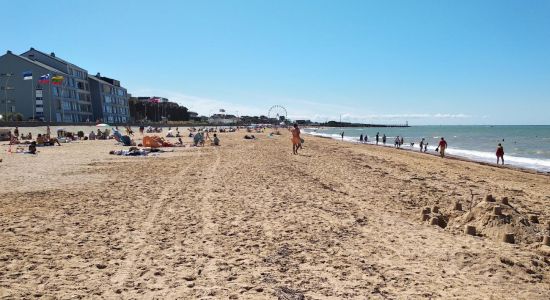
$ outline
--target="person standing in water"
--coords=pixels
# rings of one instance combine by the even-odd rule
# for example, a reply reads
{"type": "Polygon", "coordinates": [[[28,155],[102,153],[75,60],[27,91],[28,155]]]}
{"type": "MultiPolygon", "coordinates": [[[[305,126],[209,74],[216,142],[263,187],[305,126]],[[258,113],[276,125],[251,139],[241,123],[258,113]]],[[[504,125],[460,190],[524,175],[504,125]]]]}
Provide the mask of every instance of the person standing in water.
{"type": "Polygon", "coordinates": [[[361,134],[359,139],[360,143],[363,143],[363,134],[361,134]]]}
{"type": "Polygon", "coordinates": [[[504,151],[503,146],[499,143],[496,151],[497,161],[497,165],[498,165],[500,160],[502,160],[502,165],[504,165],[504,151]]]}
{"type": "Polygon", "coordinates": [[[298,150],[300,147],[301,142],[300,133],[300,129],[299,129],[297,124],[296,123],[292,126],[294,127],[291,131],[292,135],[293,153],[293,154],[297,155],[298,154],[298,150]]]}
{"type": "Polygon", "coordinates": [[[342,141],[344,138],[344,132],[342,132],[341,135],[342,141]]]}
{"type": "Polygon", "coordinates": [[[442,137],[439,143],[438,148],[440,155],[442,158],[445,157],[445,151],[448,145],[444,138],[442,137]]]}
{"type": "Polygon", "coordinates": [[[377,132],[376,137],[376,145],[378,145],[379,141],[379,132],[377,132]]]}
{"type": "Polygon", "coordinates": [[[386,142],[387,139],[385,134],[383,134],[382,141],[385,146],[386,142]]]}
{"type": "Polygon", "coordinates": [[[425,140],[423,137],[420,143],[420,152],[424,151],[423,150],[423,148],[425,140]]]}

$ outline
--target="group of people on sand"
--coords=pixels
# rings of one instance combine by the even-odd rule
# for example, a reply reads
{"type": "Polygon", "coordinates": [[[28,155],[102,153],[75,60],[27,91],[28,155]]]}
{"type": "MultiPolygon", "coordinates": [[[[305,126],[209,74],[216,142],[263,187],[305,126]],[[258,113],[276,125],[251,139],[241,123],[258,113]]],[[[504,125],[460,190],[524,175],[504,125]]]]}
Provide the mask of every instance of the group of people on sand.
{"type": "MultiPolygon", "coordinates": [[[[210,132],[207,130],[201,131],[203,130],[199,130],[198,132],[194,134],[190,133],[190,137],[193,137],[193,146],[197,147],[200,146],[204,146],[207,140],[211,142],[211,146],[219,146],[220,144],[220,140],[217,134],[215,133],[214,133],[212,138],[210,138],[210,132]]],[[[181,143],[181,138],[179,140],[181,143]]]]}
{"type": "Polygon", "coordinates": [[[58,138],[51,136],[51,131],[49,126],[47,126],[46,134],[38,134],[35,141],[32,138],[32,134],[30,133],[27,135],[20,135],[19,128],[16,126],[13,132],[9,131],[9,145],[28,145],[26,152],[24,147],[19,146],[12,152],[20,153],[37,154],[37,147],[52,146],[56,145],[61,146],[58,138]]]}

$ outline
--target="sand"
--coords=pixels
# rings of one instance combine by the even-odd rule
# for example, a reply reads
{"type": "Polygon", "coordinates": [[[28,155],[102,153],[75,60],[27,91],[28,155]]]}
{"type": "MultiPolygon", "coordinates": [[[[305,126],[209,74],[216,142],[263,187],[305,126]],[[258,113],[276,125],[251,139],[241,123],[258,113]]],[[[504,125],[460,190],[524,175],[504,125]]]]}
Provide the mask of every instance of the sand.
{"type": "Polygon", "coordinates": [[[403,299],[430,298],[464,299],[550,299],[550,247],[542,245],[543,236],[550,234],[545,224],[550,220],[550,177],[543,175],[369,145],[357,145],[307,136],[301,155],[293,156],[288,133],[273,138],[258,133],[259,140],[243,140],[244,132],[220,134],[222,147],[182,148],[152,157],[119,157],[106,154],[109,150],[122,149],[112,141],[85,141],[40,149],[39,155],[8,154],[6,145],[0,146],[0,268],[0,295],[1,299],[42,298],[248,299],[403,299]],[[437,226],[422,220],[422,210],[428,206],[437,226]],[[504,233],[515,233],[515,244],[503,243],[504,233]],[[464,225],[475,225],[477,236],[464,234],[464,225]],[[493,215],[493,206],[501,206],[502,215],[493,215]],[[484,201],[485,194],[493,194],[495,202],[484,201]],[[457,201],[461,203],[462,211],[453,210],[457,201]],[[508,197],[508,204],[502,204],[502,197],[508,197]]]}

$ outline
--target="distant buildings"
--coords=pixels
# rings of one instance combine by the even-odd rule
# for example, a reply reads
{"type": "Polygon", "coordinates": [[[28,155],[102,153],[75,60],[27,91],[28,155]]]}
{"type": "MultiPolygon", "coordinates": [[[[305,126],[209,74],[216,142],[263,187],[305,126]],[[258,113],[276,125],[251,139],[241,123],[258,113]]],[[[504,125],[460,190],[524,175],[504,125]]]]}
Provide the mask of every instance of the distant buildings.
{"type": "Polygon", "coordinates": [[[89,76],[88,71],[76,65],[59,58],[53,52],[48,54],[32,48],[18,56],[10,51],[0,57],[0,84],[3,88],[0,94],[0,113],[4,119],[16,120],[18,118],[25,120],[35,119],[51,122],[63,122],[72,123],[100,121],[114,123],[123,123],[129,120],[128,98],[126,90],[120,86],[119,82],[110,78],[89,76]],[[97,87],[93,92],[91,86],[97,87]]]}
{"type": "Polygon", "coordinates": [[[92,103],[94,119],[101,122],[114,123],[125,123],[129,121],[130,110],[128,101],[129,97],[126,89],[120,86],[120,81],[106,77],[102,77],[100,73],[95,76],[88,76],[92,98],[92,103]]]}
{"type": "Polygon", "coordinates": [[[208,122],[209,124],[218,125],[222,125],[237,124],[240,120],[241,119],[233,115],[219,114],[215,114],[208,118],[208,122]]]}

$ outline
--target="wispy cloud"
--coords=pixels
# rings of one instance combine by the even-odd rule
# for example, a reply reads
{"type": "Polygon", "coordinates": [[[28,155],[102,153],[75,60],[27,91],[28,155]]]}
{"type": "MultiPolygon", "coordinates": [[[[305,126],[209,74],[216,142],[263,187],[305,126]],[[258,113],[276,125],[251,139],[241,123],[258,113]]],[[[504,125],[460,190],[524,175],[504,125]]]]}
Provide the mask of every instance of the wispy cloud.
{"type": "Polygon", "coordinates": [[[420,120],[424,121],[435,120],[455,120],[472,118],[472,116],[464,113],[399,113],[385,114],[369,113],[363,114],[349,113],[354,107],[339,104],[329,103],[322,103],[303,99],[267,97],[262,97],[266,101],[251,101],[251,104],[237,104],[230,101],[196,96],[176,91],[153,89],[147,88],[145,89],[135,90],[132,94],[139,95],[154,96],[165,97],[203,115],[209,115],[217,112],[221,109],[225,109],[228,113],[243,115],[266,115],[270,106],[274,104],[280,104],[286,107],[288,111],[290,119],[306,119],[319,122],[324,122],[330,120],[337,120],[341,119],[347,122],[389,122],[403,122],[409,120],[420,120]]]}

